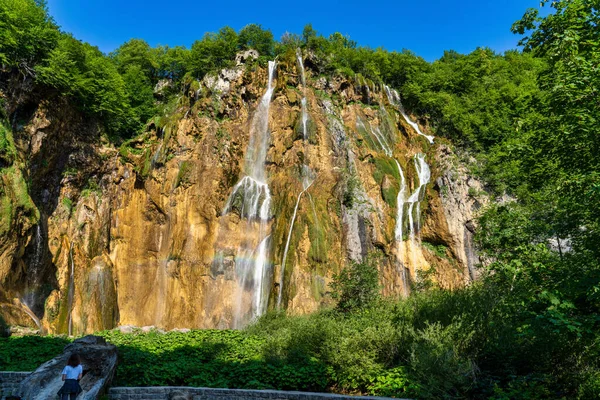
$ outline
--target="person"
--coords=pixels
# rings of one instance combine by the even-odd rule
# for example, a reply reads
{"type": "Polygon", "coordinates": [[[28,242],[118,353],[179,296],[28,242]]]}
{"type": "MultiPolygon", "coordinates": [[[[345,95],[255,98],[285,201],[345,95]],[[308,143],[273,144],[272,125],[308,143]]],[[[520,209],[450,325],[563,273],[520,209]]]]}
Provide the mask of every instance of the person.
{"type": "Polygon", "coordinates": [[[75,400],[78,395],[82,392],[82,390],[79,384],[79,380],[82,378],[83,372],[79,355],[75,353],[71,354],[65,367],[62,372],[62,379],[65,383],[59,391],[58,393],[61,400],[75,400]]]}

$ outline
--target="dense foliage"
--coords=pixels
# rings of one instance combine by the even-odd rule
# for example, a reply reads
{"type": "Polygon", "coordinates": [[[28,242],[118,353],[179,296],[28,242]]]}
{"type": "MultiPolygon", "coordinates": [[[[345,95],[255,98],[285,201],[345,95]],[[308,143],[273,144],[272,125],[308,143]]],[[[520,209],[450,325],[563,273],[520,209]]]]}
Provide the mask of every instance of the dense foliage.
{"type": "Polygon", "coordinates": [[[65,338],[55,337],[25,336],[23,337],[16,337],[0,338],[0,371],[33,371],[43,363],[63,352],[63,348],[71,341],[65,338]]]}

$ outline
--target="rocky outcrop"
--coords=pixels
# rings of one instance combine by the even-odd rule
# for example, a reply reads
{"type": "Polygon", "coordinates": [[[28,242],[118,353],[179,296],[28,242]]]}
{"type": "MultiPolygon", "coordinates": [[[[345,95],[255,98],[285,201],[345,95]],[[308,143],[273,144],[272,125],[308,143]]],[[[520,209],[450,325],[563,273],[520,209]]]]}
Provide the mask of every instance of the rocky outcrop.
{"type": "MultiPolygon", "coordinates": [[[[435,235],[436,239],[450,245],[454,256],[464,270],[464,278],[471,281],[477,278],[477,267],[480,263],[473,237],[476,227],[476,221],[479,209],[488,204],[489,199],[482,182],[470,176],[464,162],[460,162],[459,158],[447,145],[437,147],[437,157],[440,167],[440,174],[435,182],[436,188],[441,194],[440,199],[443,207],[447,228],[448,237],[442,237],[435,235]]],[[[438,230],[435,232],[442,232],[445,230],[438,230]]]]}
{"type": "MultiPolygon", "coordinates": [[[[147,133],[116,148],[100,136],[98,127],[58,104],[39,103],[25,127],[13,133],[28,167],[31,182],[29,193],[40,215],[0,240],[0,277],[0,310],[8,310],[13,323],[36,325],[26,306],[49,332],[78,334],[127,325],[153,325],[165,329],[189,327],[224,328],[231,326],[241,283],[236,278],[240,244],[249,239],[243,235],[244,217],[234,206],[231,212],[222,212],[234,186],[243,175],[253,116],[267,84],[267,70],[255,62],[250,68],[242,64],[256,54],[241,55],[238,66],[196,82],[180,101],[177,112],[149,125],[147,133]],[[214,263],[217,252],[222,261],[214,263]]],[[[278,64],[268,122],[269,137],[265,167],[272,199],[268,224],[270,249],[267,300],[269,308],[274,309],[281,290],[281,306],[293,313],[308,313],[330,303],[329,284],[332,276],[350,262],[363,262],[369,253],[377,252],[383,293],[390,296],[405,295],[410,284],[426,278],[443,287],[459,287],[469,281],[473,262],[469,222],[474,218],[472,198],[467,195],[466,170],[456,179],[451,165],[442,163],[447,147],[429,142],[409,125],[380,89],[371,83],[339,76],[313,78],[308,69],[306,88],[302,87],[296,60],[280,59],[278,64]],[[415,211],[420,233],[416,239],[396,240],[397,198],[400,188],[399,165],[405,173],[408,195],[419,185],[414,160],[416,154],[424,154],[432,169],[432,179],[415,211]],[[300,198],[285,267],[281,266],[295,204],[304,188],[302,180],[307,167],[315,180],[300,198]],[[305,96],[308,116],[304,138],[301,101],[305,96]]]]}
{"type": "Polygon", "coordinates": [[[71,354],[77,353],[81,358],[83,369],[83,376],[80,381],[80,385],[83,391],[78,398],[85,400],[97,399],[102,395],[106,394],[117,365],[117,351],[115,346],[107,343],[103,338],[96,336],[86,336],[73,342],[65,347],[63,354],[43,364],[20,383],[18,393],[23,399],[36,400],[46,400],[55,397],[63,384],[61,373],[71,354]]]}

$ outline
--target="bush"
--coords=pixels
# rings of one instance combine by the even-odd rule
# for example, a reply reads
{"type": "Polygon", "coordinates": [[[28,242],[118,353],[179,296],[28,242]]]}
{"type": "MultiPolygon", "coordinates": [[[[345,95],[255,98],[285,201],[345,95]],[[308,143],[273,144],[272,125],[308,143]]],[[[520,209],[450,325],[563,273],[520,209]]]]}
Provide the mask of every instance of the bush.
{"type": "Polygon", "coordinates": [[[332,291],[332,297],[338,301],[337,305],[337,309],[343,312],[346,312],[363,309],[373,304],[379,297],[379,275],[377,267],[378,257],[373,253],[362,263],[353,262],[338,274],[334,275],[331,285],[332,291]]]}
{"type": "Polygon", "coordinates": [[[254,24],[249,24],[240,30],[239,35],[239,45],[241,49],[254,49],[258,51],[260,56],[265,57],[272,57],[273,55],[275,43],[271,31],[263,29],[260,25],[254,24]]]}
{"type": "Polygon", "coordinates": [[[46,336],[26,336],[22,337],[10,337],[6,338],[0,337],[0,371],[33,371],[43,363],[53,358],[62,352],[64,347],[70,342],[70,339],[60,337],[46,336]]]}
{"type": "Polygon", "coordinates": [[[188,333],[170,332],[164,334],[159,332],[124,334],[117,331],[111,331],[100,333],[119,348],[120,362],[116,376],[116,385],[133,386],[186,385],[192,386],[259,389],[304,390],[324,390],[326,386],[323,382],[324,367],[318,363],[307,359],[304,363],[286,362],[270,357],[266,357],[263,350],[265,341],[263,337],[238,331],[195,330],[188,333]]]}
{"type": "Polygon", "coordinates": [[[201,78],[207,73],[216,70],[224,68],[232,64],[238,47],[238,37],[236,32],[230,27],[225,27],[220,29],[218,33],[208,33],[200,40],[195,41],[192,45],[187,68],[195,77],[201,78]]]}

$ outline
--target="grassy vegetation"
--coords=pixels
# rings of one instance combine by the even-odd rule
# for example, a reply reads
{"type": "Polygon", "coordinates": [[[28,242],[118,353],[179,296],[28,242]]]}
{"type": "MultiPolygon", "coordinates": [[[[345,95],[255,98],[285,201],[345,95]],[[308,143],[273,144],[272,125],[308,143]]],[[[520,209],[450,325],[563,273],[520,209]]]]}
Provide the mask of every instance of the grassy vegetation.
{"type": "Polygon", "coordinates": [[[192,166],[189,161],[182,161],[179,165],[179,170],[175,182],[174,187],[176,188],[180,186],[186,187],[190,185],[191,174],[192,170],[192,166]]]}
{"type": "Polygon", "coordinates": [[[16,155],[16,151],[11,131],[5,127],[3,123],[0,122],[0,166],[3,164],[7,165],[11,165],[16,155]]]}
{"type": "Polygon", "coordinates": [[[6,168],[0,169],[0,234],[4,234],[9,231],[14,224],[21,218],[28,220],[31,224],[37,223],[39,219],[39,212],[29,195],[27,183],[24,178],[21,169],[15,165],[6,168]]]}
{"type": "Polygon", "coordinates": [[[63,349],[71,340],[63,337],[44,336],[25,336],[23,337],[16,337],[0,338],[0,371],[33,371],[43,363],[61,353],[63,349]]]}
{"type": "MultiPolygon", "coordinates": [[[[519,321],[507,313],[510,293],[501,293],[489,286],[477,284],[470,288],[453,292],[430,290],[401,301],[381,301],[373,293],[374,285],[356,285],[356,280],[341,280],[340,284],[347,285],[346,294],[354,294],[339,300],[343,306],[306,316],[289,316],[275,313],[267,315],[244,331],[221,330],[199,330],[163,333],[135,331],[132,335],[110,330],[99,334],[118,347],[120,359],[115,384],[128,386],[181,385],[213,387],[321,391],[426,399],[495,399],[594,398],[598,387],[598,376],[592,369],[572,368],[585,360],[571,360],[563,358],[568,340],[561,332],[550,333],[550,337],[524,341],[519,321]]],[[[68,341],[58,337],[0,338],[0,370],[29,370],[58,353],[68,341]]],[[[354,272],[370,282],[376,274],[365,274],[369,265],[358,265],[354,272]]]]}

